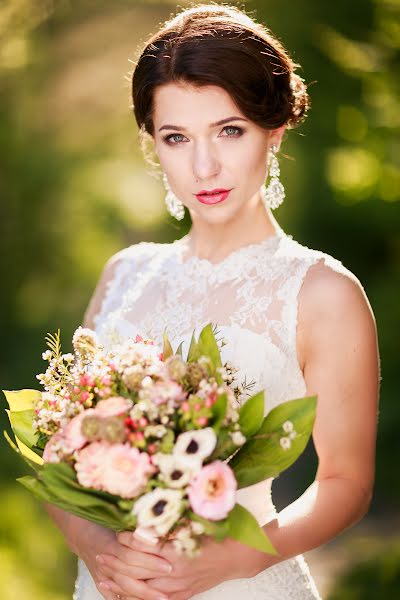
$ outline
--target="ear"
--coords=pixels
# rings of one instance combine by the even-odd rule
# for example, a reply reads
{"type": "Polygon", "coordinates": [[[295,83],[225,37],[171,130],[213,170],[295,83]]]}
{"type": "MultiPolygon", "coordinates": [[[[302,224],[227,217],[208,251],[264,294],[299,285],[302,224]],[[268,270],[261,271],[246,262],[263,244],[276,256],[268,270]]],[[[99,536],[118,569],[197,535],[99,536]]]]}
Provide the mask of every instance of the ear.
{"type": "Polygon", "coordinates": [[[271,131],[269,142],[270,146],[275,145],[277,146],[277,151],[279,151],[283,135],[286,129],[286,124],[284,124],[278,128],[271,131]]]}

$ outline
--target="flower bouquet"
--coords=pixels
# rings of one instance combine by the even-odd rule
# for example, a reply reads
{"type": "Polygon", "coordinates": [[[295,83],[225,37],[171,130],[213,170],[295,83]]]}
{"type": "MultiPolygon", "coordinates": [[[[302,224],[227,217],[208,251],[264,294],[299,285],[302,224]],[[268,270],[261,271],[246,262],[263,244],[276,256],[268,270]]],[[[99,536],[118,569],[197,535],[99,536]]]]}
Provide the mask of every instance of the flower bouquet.
{"type": "Polygon", "coordinates": [[[42,357],[49,362],[46,372],[36,376],[45,390],[4,391],[9,407],[8,414],[16,443],[4,432],[9,443],[34,470],[36,475],[20,477],[18,481],[39,498],[71,513],[117,531],[138,530],[161,541],[172,541],[178,552],[193,556],[197,554],[204,534],[220,541],[227,536],[264,552],[275,554],[275,550],[254,516],[236,501],[236,490],[276,476],[291,465],[303,451],[310,436],[315,418],[316,396],[291,400],[281,404],[264,417],[264,392],[255,393],[241,404],[239,397],[243,387],[233,387],[234,366],[222,363],[219,348],[212,326],[207,324],[196,339],[193,333],[186,360],[182,356],[182,342],[174,352],[165,332],[162,348],[153,341],[136,336],[106,349],[99,344],[94,330],[79,327],[72,338],[73,353],[61,354],[60,333],[46,337],[48,348],[42,357]]]}

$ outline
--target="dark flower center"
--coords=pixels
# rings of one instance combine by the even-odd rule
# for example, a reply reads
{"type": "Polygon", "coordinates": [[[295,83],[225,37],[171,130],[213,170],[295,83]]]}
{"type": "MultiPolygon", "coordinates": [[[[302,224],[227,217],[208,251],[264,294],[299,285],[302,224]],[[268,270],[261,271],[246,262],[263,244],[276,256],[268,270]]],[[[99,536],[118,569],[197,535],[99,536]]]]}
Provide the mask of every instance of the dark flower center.
{"type": "Polygon", "coordinates": [[[160,500],[152,507],[152,511],[155,516],[158,516],[162,514],[166,505],[167,505],[167,501],[165,500],[160,500]]]}
{"type": "Polygon", "coordinates": [[[182,471],[175,469],[171,474],[171,479],[173,480],[177,480],[181,478],[183,474],[182,471]]]}
{"type": "Polygon", "coordinates": [[[199,445],[193,438],[188,445],[186,451],[188,454],[192,454],[196,453],[199,447],[199,445]]]}

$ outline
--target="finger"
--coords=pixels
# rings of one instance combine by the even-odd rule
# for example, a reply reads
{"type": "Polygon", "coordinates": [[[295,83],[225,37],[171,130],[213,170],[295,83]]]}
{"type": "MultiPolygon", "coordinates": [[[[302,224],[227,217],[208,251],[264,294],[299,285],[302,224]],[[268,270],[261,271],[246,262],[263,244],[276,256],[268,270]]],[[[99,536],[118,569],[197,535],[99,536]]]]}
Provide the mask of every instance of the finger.
{"type": "Polygon", "coordinates": [[[146,579],[169,575],[172,571],[172,566],[166,561],[157,559],[157,561],[153,561],[145,555],[140,562],[137,559],[137,564],[129,563],[111,555],[98,555],[96,559],[100,569],[102,570],[106,567],[113,572],[119,572],[125,575],[130,576],[136,579],[146,579]],[[144,564],[140,564],[141,561],[144,564]]]}
{"type": "Polygon", "coordinates": [[[118,594],[122,599],[123,592],[122,589],[117,590],[117,586],[116,586],[114,591],[112,591],[110,587],[107,582],[108,581],[101,581],[97,587],[101,594],[105,599],[106,600],[115,600],[118,598],[118,594]]]}
{"type": "Polygon", "coordinates": [[[160,591],[149,587],[144,581],[134,579],[118,573],[114,575],[112,580],[107,580],[110,590],[119,593],[117,589],[122,589],[122,595],[129,596],[136,596],[143,600],[169,600],[167,595],[160,591]]]}
{"type": "Polygon", "coordinates": [[[117,539],[119,543],[132,549],[150,553],[157,554],[162,551],[162,545],[160,541],[156,541],[155,542],[156,538],[152,541],[148,538],[139,537],[136,533],[134,533],[127,531],[117,533],[117,539]]]}

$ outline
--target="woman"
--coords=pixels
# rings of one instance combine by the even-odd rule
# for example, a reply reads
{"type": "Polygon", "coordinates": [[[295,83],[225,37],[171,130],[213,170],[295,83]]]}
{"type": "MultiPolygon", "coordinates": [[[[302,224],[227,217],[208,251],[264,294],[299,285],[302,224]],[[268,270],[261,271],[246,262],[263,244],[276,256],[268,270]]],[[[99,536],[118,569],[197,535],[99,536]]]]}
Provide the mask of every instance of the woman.
{"type": "Polygon", "coordinates": [[[167,184],[166,208],[179,220],[187,207],[193,223],[189,234],[171,244],[141,242],[117,253],[108,261],[85,316],[85,325],[96,329],[104,344],[111,344],[122,337],[140,334],[160,341],[165,326],[174,347],[182,340],[187,351],[191,332],[209,322],[216,322],[226,341],[221,356],[239,368],[238,382],[245,376],[266,392],[265,413],[284,400],[317,393],[318,405],[313,437],[319,461],[315,480],[299,499],[277,514],[270,496],[272,479],[239,491],[238,500],[254,514],[278,550],[278,556],[269,556],[227,538],[223,543],[206,540],[202,554],[195,561],[176,554],[171,543],[162,548],[127,532],[118,534],[48,506],[49,513],[60,526],[72,551],[80,557],[75,600],[144,598],[201,599],[316,599],[320,597],[302,553],[322,545],[359,520],[367,512],[372,495],[379,378],[379,360],[375,320],[365,292],[356,277],[331,255],[302,246],[285,233],[270,212],[284,200],[277,156],[285,129],[296,126],[304,117],[309,103],[306,88],[287,52],[267,29],[233,6],[200,5],[177,14],[147,42],[134,71],[132,83],[134,113],[140,130],[152,140],[167,184]],[[268,171],[272,180],[264,187],[268,171]]]}

